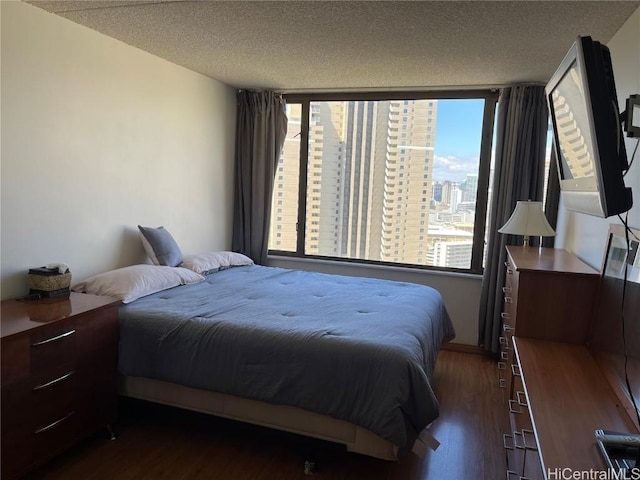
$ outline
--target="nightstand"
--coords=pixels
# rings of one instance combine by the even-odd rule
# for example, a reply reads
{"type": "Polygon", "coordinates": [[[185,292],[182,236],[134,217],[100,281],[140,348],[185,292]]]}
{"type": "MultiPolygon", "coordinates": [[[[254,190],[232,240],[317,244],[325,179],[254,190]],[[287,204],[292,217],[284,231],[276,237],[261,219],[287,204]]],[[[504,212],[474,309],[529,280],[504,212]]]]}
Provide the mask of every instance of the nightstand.
{"type": "Polygon", "coordinates": [[[7,300],[0,303],[1,369],[1,428],[2,478],[9,479],[22,475],[96,431],[111,424],[115,418],[117,399],[118,308],[120,301],[110,297],[73,293],[66,297],[29,301],[7,300]]]}

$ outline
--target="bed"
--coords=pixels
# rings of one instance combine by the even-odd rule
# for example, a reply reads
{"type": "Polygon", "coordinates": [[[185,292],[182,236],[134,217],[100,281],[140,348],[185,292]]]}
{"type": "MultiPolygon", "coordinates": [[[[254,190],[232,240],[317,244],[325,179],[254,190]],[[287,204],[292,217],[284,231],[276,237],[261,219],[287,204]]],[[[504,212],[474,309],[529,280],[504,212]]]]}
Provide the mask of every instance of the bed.
{"type": "Polygon", "coordinates": [[[348,450],[388,460],[397,459],[398,448],[411,448],[424,430],[438,415],[438,403],[429,384],[441,345],[454,337],[454,331],[439,292],[426,286],[366,278],[340,276],[246,264],[212,273],[199,283],[180,286],[149,295],[120,307],[119,370],[122,376],[121,391],[123,395],[181,407],[333,441],[344,444],[348,450]]]}

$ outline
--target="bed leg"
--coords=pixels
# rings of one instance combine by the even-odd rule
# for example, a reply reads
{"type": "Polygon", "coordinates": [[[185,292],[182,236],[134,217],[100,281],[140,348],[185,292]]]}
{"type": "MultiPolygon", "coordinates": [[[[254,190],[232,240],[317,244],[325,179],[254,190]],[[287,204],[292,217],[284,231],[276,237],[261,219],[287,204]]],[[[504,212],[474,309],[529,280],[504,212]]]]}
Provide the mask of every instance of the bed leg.
{"type": "Polygon", "coordinates": [[[316,460],[311,457],[307,459],[306,459],[304,463],[304,474],[307,475],[313,475],[316,470],[316,460]]]}
{"type": "Polygon", "coordinates": [[[107,424],[106,427],[107,431],[109,435],[110,440],[116,440],[117,436],[114,431],[111,424],[107,424]]]}

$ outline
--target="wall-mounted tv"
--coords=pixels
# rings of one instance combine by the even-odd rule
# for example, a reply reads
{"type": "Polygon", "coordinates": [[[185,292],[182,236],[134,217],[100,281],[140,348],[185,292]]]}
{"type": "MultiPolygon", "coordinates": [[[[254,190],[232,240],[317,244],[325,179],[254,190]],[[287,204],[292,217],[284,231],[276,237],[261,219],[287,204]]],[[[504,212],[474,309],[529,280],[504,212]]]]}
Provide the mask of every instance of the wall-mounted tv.
{"type": "Polygon", "coordinates": [[[556,153],[563,203],[566,209],[606,218],[629,210],[632,205],[631,189],[625,187],[623,174],[628,168],[627,158],[610,53],[607,47],[587,36],[580,36],[571,47],[545,88],[554,136],[553,142],[556,153]]]}

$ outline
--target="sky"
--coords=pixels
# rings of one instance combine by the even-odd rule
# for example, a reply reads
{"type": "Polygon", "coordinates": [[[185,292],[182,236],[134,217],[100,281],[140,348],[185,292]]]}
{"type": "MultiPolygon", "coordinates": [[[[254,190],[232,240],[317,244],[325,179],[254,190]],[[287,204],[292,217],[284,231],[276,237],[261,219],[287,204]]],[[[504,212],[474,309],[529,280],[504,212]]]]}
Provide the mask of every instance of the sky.
{"type": "Polygon", "coordinates": [[[468,174],[478,174],[478,168],[484,103],[484,99],[458,99],[454,100],[439,100],[437,113],[433,176],[434,180],[441,182],[447,180],[458,182],[463,182],[468,174]]]}

